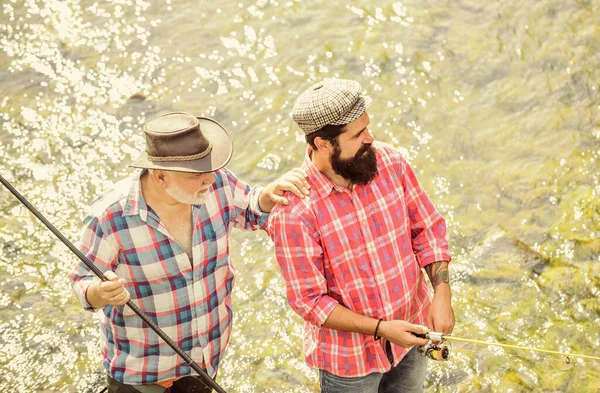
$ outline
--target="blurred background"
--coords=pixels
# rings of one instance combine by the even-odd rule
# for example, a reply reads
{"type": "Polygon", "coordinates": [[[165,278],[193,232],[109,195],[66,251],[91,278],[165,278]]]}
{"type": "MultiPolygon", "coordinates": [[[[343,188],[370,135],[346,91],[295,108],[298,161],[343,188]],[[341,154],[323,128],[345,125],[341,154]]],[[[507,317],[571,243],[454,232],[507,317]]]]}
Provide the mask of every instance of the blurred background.
{"type": "MultiPolygon", "coordinates": [[[[358,79],[372,99],[370,129],[377,139],[401,148],[447,223],[454,262],[451,267],[457,337],[594,355],[600,347],[600,25],[600,0],[502,0],[314,1],[280,0],[160,1],[2,0],[0,16],[0,172],[68,238],[76,242],[87,204],[102,190],[131,171],[126,167],[144,148],[141,126],[151,117],[174,109],[215,118],[232,132],[235,156],[228,168],[251,184],[265,184],[302,162],[306,144],[289,115],[297,94],[325,77],[358,79]]],[[[102,373],[97,321],[74,300],[66,275],[77,259],[7,191],[0,188],[0,392],[99,392],[102,373]]],[[[234,333],[217,381],[230,392],[318,392],[317,373],[303,364],[301,319],[289,309],[271,243],[266,234],[234,232],[230,249],[236,270],[234,333]]],[[[450,362],[430,363],[426,392],[588,392],[600,390],[600,362],[521,351],[454,342],[450,362]]]]}

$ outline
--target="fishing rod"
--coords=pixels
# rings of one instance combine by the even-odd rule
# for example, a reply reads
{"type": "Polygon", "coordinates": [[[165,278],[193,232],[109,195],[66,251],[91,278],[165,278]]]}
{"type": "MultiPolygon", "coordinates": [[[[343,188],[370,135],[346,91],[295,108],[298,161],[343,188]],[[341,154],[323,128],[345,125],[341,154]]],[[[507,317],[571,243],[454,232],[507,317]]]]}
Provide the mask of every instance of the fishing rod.
{"type": "MultiPolygon", "coordinates": [[[[159,336],[180,356],[186,361],[193,370],[197,372],[202,383],[220,393],[227,393],[186,353],[157,325],[131,300],[128,300],[126,304],[159,336]]],[[[109,281],[100,269],[99,269],[77,248],[59,231],[5,179],[0,174],[0,182],[26,207],[56,236],[97,276],[103,281],[109,281]]]]}
{"type": "Polygon", "coordinates": [[[571,362],[570,358],[574,357],[595,360],[600,360],[600,357],[591,356],[587,355],[554,351],[524,346],[507,344],[496,343],[479,340],[468,339],[457,337],[442,333],[436,332],[431,332],[424,334],[413,333],[413,335],[431,340],[427,344],[418,348],[418,349],[423,355],[433,360],[438,360],[443,361],[448,360],[450,353],[450,348],[446,345],[446,341],[451,341],[464,342],[490,346],[495,346],[516,349],[538,352],[564,356],[567,364],[571,362]]]}

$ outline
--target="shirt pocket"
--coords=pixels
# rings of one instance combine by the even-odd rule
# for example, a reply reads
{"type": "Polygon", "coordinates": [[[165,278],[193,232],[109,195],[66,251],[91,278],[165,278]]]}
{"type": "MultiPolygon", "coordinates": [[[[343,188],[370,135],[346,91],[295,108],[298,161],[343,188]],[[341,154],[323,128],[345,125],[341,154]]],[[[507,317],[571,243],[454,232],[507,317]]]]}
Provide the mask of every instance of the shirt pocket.
{"type": "Polygon", "coordinates": [[[201,240],[201,244],[198,245],[200,249],[199,261],[197,262],[204,264],[212,264],[216,263],[220,265],[226,263],[228,259],[228,228],[223,221],[220,219],[212,222],[203,229],[203,235],[201,240]]]}
{"type": "Polygon", "coordinates": [[[209,241],[215,241],[224,237],[227,235],[227,229],[222,219],[211,221],[204,231],[204,238],[209,241]]]}

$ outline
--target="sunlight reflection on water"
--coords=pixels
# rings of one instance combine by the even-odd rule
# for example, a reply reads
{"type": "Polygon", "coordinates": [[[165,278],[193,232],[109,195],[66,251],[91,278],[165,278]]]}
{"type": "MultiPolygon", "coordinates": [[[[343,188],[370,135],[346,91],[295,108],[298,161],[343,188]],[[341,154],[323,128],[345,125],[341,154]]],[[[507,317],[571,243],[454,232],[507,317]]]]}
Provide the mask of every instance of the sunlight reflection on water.
{"type": "MultiPolygon", "coordinates": [[[[359,79],[372,98],[371,127],[377,137],[402,149],[447,221],[455,260],[452,270],[458,336],[583,352],[599,345],[600,240],[598,146],[600,139],[598,41],[593,29],[600,5],[569,0],[558,5],[544,0],[526,8],[516,1],[489,4],[470,1],[456,3],[380,2],[366,6],[257,0],[252,4],[226,1],[200,5],[195,2],[116,1],[86,4],[72,0],[37,2],[9,0],[2,5],[0,27],[0,85],[5,96],[0,99],[0,171],[70,239],[77,240],[81,220],[92,197],[129,171],[123,164],[136,158],[144,144],[139,127],[154,114],[176,109],[214,117],[231,131],[236,146],[231,169],[251,183],[264,183],[300,163],[306,143],[288,116],[296,96],[312,82],[332,75],[359,79]],[[577,21],[578,31],[570,30],[571,18],[577,21]]],[[[0,391],[84,391],[95,383],[93,375],[100,361],[96,323],[73,299],[65,276],[75,260],[66,249],[5,191],[0,191],[4,218],[0,226],[0,391]]],[[[284,287],[266,234],[233,234],[232,257],[238,272],[234,298],[236,317],[231,344],[219,374],[221,385],[237,392],[317,392],[316,372],[307,368],[302,359],[302,322],[287,306],[284,287]]],[[[451,363],[431,365],[427,391],[458,392],[491,389],[544,389],[575,392],[592,389],[600,373],[596,363],[578,362],[567,365],[561,360],[529,354],[508,354],[505,350],[454,345],[451,363]]]]}

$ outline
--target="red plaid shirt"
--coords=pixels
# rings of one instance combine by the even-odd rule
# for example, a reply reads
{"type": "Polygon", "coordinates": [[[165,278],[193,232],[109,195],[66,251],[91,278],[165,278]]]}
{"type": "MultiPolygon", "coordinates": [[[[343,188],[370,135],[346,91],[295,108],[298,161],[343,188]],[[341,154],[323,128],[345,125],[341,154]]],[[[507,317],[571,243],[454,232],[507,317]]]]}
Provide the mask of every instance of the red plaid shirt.
{"type": "MultiPolygon", "coordinates": [[[[269,232],[275,244],[276,256],[286,283],[289,305],[306,321],[304,350],[307,364],[344,377],[356,377],[390,370],[391,366],[387,359],[384,340],[374,341],[373,336],[330,329],[322,326],[334,308],[340,304],[360,314],[377,319],[391,320],[398,319],[426,325],[427,314],[430,303],[427,282],[421,268],[436,261],[450,261],[445,221],[432,204],[408,164],[397,150],[388,145],[376,142],[373,146],[376,150],[378,171],[376,178],[365,186],[354,186],[352,190],[337,186],[322,174],[311,162],[309,147],[303,167],[309,174],[307,178],[312,187],[309,197],[300,199],[288,193],[289,206],[278,205],[272,212],[269,219],[269,232]]],[[[393,344],[394,366],[401,361],[408,350],[393,344]]]]}

